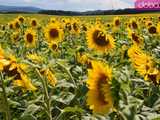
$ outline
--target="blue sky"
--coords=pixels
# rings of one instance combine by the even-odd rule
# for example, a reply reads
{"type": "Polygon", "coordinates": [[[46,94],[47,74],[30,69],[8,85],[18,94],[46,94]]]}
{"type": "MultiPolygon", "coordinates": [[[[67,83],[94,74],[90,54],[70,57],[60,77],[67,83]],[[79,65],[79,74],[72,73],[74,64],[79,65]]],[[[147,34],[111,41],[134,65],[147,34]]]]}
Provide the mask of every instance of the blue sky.
{"type": "Polygon", "coordinates": [[[110,9],[129,8],[134,7],[134,0],[0,0],[1,5],[5,5],[20,6],[33,6],[46,9],[63,10],[73,10],[78,11],[95,10],[105,10],[110,9]]]}

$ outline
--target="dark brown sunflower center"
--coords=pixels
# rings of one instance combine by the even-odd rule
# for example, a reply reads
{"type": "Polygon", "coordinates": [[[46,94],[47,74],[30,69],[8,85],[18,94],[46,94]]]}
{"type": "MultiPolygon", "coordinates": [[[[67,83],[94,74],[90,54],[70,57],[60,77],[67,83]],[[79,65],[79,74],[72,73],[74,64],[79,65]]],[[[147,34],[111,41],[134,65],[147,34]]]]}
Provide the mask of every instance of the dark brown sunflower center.
{"type": "Polygon", "coordinates": [[[101,76],[98,81],[98,88],[97,86],[98,90],[98,98],[102,103],[103,104],[109,104],[109,101],[106,101],[105,93],[104,89],[108,89],[109,88],[105,88],[108,83],[107,81],[108,77],[103,74],[101,74],[101,76]]]}
{"type": "Polygon", "coordinates": [[[96,30],[93,34],[93,39],[96,44],[100,46],[104,46],[108,45],[109,42],[108,38],[106,41],[106,36],[103,34],[104,33],[98,30],[96,30]]]}
{"type": "Polygon", "coordinates": [[[139,37],[134,33],[132,33],[132,39],[137,43],[141,42],[139,41],[139,37]]]}
{"type": "Polygon", "coordinates": [[[24,18],[20,17],[19,20],[19,21],[23,23],[24,22],[24,18]]]}
{"type": "Polygon", "coordinates": [[[78,31],[78,25],[75,23],[73,23],[73,29],[76,31],[78,31]]]}
{"type": "Polygon", "coordinates": [[[13,29],[13,24],[10,24],[9,27],[11,29],[13,29]]]}
{"type": "Polygon", "coordinates": [[[33,41],[33,35],[30,33],[28,33],[26,37],[27,38],[27,42],[32,43],[33,41]]]}
{"type": "Polygon", "coordinates": [[[54,29],[50,29],[49,34],[51,38],[57,38],[59,35],[59,33],[57,29],[53,28],[54,29]]]}
{"type": "Polygon", "coordinates": [[[157,31],[156,27],[153,26],[148,29],[148,30],[150,34],[154,34],[158,32],[157,31]]]}
{"type": "Polygon", "coordinates": [[[138,27],[137,23],[136,22],[132,22],[132,25],[133,29],[137,29],[138,27]]]}
{"type": "Polygon", "coordinates": [[[16,28],[18,29],[20,26],[18,22],[16,22],[15,25],[16,28]]]}
{"type": "Polygon", "coordinates": [[[36,26],[37,24],[37,23],[34,19],[32,22],[32,26],[36,26]]]}
{"type": "Polygon", "coordinates": [[[118,20],[116,20],[115,23],[116,26],[119,26],[120,25],[120,21],[118,20]]]}
{"type": "Polygon", "coordinates": [[[56,50],[57,49],[57,45],[55,44],[52,45],[52,50],[56,50]]]}

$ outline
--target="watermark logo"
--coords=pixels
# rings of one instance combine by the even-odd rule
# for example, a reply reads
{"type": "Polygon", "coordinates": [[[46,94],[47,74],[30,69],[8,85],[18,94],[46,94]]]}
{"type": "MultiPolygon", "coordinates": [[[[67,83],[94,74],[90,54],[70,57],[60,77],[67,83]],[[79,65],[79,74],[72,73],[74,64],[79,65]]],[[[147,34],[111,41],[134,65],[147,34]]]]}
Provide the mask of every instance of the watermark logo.
{"type": "Polygon", "coordinates": [[[144,9],[149,10],[160,10],[160,0],[135,0],[135,8],[137,9],[141,9],[146,10],[144,9]]]}

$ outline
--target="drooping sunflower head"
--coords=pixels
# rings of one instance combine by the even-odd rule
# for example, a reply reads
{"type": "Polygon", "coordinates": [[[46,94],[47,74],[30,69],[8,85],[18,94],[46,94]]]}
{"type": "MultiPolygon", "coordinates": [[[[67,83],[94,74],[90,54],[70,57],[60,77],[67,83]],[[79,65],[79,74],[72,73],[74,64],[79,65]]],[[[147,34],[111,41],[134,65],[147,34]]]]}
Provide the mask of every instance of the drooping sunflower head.
{"type": "Polygon", "coordinates": [[[49,23],[45,29],[44,27],[44,33],[46,38],[48,42],[52,42],[56,43],[57,41],[57,43],[62,41],[64,36],[63,30],[61,29],[59,25],[53,23],[49,23]]]}
{"type": "Polygon", "coordinates": [[[111,49],[115,47],[115,44],[114,39],[111,35],[107,34],[105,34],[105,31],[101,28],[98,27],[98,26],[94,26],[96,27],[93,27],[87,31],[87,37],[88,47],[94,49],[98,50],[99,51],[104,52],[111,49]]]}
{"type": "Polygon", "coordinates": [[[113,102],[111,92],[111,87],[110,83],[112,79],[112,70],[109,66],[104,64],[104,63],[96,61],[92,61],[92,69],[89,69],[88,72],[88,78],[87,83],[89,91],[88,90],[87,97],[87,103],[89,106],[89,108],[94,112],[92,113],[104,114],[108,113],[112,108],[113,106],[113,102]]]}
{"type": "Polygon", "coordinates": [[[25,32],[24,39],[27,47],[35,47],[36,46],[37,36],[35,30],[34,30],[30,28],[29,30],[28,28],[25,32]]]}
{"type": "Polygon", "coordinates": [[[151,26],[148,28],[148,32],[151,34],[156,34],[157,32],[157,28],[155,26],[151,26]]]}

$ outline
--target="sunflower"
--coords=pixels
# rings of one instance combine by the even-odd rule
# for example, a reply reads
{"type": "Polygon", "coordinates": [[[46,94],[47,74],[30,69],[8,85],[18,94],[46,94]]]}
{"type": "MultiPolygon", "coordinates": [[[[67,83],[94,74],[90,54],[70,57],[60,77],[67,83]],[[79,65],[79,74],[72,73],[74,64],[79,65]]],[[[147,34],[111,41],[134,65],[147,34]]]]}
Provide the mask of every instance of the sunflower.
{"type": "Polygon", "coordinates": [[[120,20],[120,18],[119,17],[115,17],[113,21],[114,28],[115,27],[119,27],[121,23],[120,20]]]}
{"type": "Polygon", "coordinates": [[[12,22],[8,23],[8,25],[9,29],[13,29],[14,28],[14,24],[15,23],[12,22]]]}
{"type": "Polygon", "coordinates": [[[88,78],[87,83],[89,90],[87,94],[87,103],[89,106],[89,108],[94,112],[92,113],[104,114],[108,113],[113,107],[113,102],[111,92],[111,87],[110,83],[112,79],[112,70],[109,66],[104,64],[100,62],[94,61],[92,61],[92,69],[89,69],[88,72],[88,78]]]}
{"type": "Polygon", "coordinates": [[[20,27],[20,23],[18,19],[16,19],[15,21],[14,19],[13,25],[14,29],[19,29],[20,27]]]}
{"type": "Polygon", "coordinates": [[[18,18],[17,18],[21,24],[22,23],[23,23],[25,19],[23,16],[18,16],[18,18]]]}
{"type": "Polygon", "coordinates": [[[31,26],[33,27],[37,27],[38,25],[37,19],[36,18],[32,18],[30,21],[31,26]]]}
{"type": "Polygon", "coordinates": [[[76,34],[79,34],[80,32],[80,26],[78,22],[79,21],[73,20],[72,23],[72,32],[76,34]]]}
{"type": "Polygon", "coordinates": [[[18,42],[20,39],[20,37],[19,32],[14,32],[11,37],[13,42],[14,43],[18,42]]]}
{"type": "Polygon", "coordinates": [[[98,26],[94,26],[96,27],[93,27],[87,31],[87,37],[88,47],[94,49],[99,50],[97,51],[105,52],[107,49],[107,51],[115,47],[115,44],[114,39],[111,35],[107,34],[106,35],[104,29],[103,29],[98,26]]]}
{"type": "Polygon", "coordinates": [[[149,74],[150,74],[150,72],[154,69],[154,65],[153,58],[142,51],[138,46],[135,45],[131,47],[128,51],[128,56],[129,56],[134,67],[139,73],[141,75],[145,77],[149,74]]]}
{"type": "Polygon", "coordinates": [[[21,87],[25,90],[34,91],[38,89],[33,85],[31,81],[26,74],[22,73],[20,74],[21,78],[21,79],[14,80],[13,84],[16,86],[21,87]]]}
{"type": "Polygon", "coordinates": [[[49,48],[53,51],[57,51],[58,47],[58,44],[53,42],[49,43],[48,42],[49,48]]]}
{"type": "Polygon", "coordinates": [[[157,32],[157,28],[155,26],[151,26],[148,28],[148,32],[151,34],[156,34],[157,32]]]}
{"type": "Polygon", "coordinates": [[[48,69],[44,69],[40,71],[41,74],[47,78],[50,85],[55,86],[57,82],[57,80],[55,76],[49,68],[48,69]]]}
{"type": "Polygon", "coordinates": [[[147,27],[149,27],[153,25],[152,21],[146,21],[146,23],[145,23],[147,27]]]}
{"type": "Polygon", "coordinates": [[[131,28],[134,29],[138,29],[139,28],[138,23],[135,18],[132,18],[130,21],[131,28]]]}
{"type": "Polygon", "coordinates": [[[32,29],[27,29],[24,36],[25,42],[27,47],[34,47],[36,45],[36,41],[37,37],[36,36],[36,32],[32,29]]]}
{"type": "Polygon", "coordinates": [[[52,42],[57,43],[62,41],[64,36],[63,37],[64,34],[62,29],[60,29],[60,26],[56,24],[52,23],[49,23],[45,29],[44,28],[44,33],[46,38],[48,42],[52,42]]]}
{"type": "Polygon", "coordinates": [[[143,43],[143,39],[137,34],[130,29],[128,30],[129,34],[128,32],[129,37],[133,42],[134,44],[138,45],[142,45],[143,43]]]}

